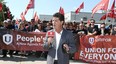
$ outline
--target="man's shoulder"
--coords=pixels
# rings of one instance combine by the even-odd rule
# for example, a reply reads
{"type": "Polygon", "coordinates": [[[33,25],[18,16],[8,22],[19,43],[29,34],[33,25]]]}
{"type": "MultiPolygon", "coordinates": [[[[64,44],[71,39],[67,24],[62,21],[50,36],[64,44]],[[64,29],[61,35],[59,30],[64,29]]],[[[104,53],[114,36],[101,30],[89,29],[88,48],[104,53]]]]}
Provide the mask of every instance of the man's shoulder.
{"type": "Polygon", "coordinates": [[[71,31],[64,29],[63,30],[64,32],[69,34],[73,34],[71,31]]]}

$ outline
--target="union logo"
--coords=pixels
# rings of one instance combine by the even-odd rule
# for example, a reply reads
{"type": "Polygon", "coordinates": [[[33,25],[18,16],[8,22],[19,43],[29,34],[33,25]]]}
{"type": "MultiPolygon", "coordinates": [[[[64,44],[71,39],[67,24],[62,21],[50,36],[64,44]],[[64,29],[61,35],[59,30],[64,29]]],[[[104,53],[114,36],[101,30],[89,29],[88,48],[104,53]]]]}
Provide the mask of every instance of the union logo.
{"type": "Polygon", "coordinates": [[[11,44],[13,40],[13,36],[10,34],[7,34],[3,35],[3,42],[7,45],[11,44]]]}
{"type": "Polygon", "coordinates": [[[94,43],[94,38],[92,37],[89,38],[89,43],[92,44],[94,43]]]}

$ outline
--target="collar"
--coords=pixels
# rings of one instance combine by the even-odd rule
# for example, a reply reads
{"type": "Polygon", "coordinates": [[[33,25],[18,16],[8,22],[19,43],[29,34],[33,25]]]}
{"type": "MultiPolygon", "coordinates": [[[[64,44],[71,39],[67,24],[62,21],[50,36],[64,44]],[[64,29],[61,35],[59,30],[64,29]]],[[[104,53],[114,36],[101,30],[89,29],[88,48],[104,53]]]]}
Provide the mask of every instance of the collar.
{"type": "Polygon", "coordinates": [[[63,31],[62,29],[60,32],[61,33],[59,33],[55,31],[57,33],[61,35],[63,31]]]}

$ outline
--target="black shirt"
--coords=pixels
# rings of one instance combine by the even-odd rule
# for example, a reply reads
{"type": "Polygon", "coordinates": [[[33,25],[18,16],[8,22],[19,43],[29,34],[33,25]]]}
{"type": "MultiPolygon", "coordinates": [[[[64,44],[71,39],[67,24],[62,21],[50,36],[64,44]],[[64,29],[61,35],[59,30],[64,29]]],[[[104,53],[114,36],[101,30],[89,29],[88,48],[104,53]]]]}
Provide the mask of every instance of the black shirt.
{"type": "Polygon", "coordinates": [[[96,31],[97,32],[96,36],[98,33],[98,27],[97,26],[91,27],[92,26],[88,27],[88,32],[90,33],[94,33],[96,31]]]}
{"type": "Polygon", "coordinates": [[[116,31],[113,30],[112,33],[112,35],[116,35],[116,31]]]}
{"type": "Polygon", "coordinates": [[[82,33],[87,35],[87,30],[83,29],[81,30],[77,30],[76,33],[81,32],[82,32],[82,33]]]}

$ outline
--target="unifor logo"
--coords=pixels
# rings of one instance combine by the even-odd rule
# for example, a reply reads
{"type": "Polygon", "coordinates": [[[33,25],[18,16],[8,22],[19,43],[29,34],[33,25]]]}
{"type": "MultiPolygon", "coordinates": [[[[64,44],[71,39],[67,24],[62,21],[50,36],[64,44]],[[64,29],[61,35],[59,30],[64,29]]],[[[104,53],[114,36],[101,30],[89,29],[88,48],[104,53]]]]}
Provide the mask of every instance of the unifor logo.
{"type": "Polygon", "coordinates": [[[7,45],[11,44],[13,40],[13,36],[9,34],[5,34],[4,36],[3,34],[3,42],[7,45]]]}
{"type": "Polygon", "coordinates": [[[94,38],[92,37],[89,38],[89,43],[92,44],[94,43],[94,38]]]}

